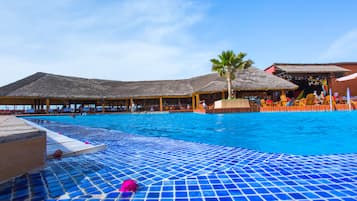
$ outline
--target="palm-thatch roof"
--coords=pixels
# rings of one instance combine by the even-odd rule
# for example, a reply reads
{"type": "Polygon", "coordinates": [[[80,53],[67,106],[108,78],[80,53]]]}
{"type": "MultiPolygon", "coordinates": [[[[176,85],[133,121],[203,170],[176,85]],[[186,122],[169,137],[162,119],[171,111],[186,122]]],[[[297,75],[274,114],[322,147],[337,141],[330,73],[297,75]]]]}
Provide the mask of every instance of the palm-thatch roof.
{"type": "Polygon", "coordinates": [[[287,73],[340,73],[349,72],[349,70],[338,66],[334,64],[289,64],[277,63],[272,65],[279,70],[283,71],[287,73]]]}
{"type": "MultiPolygon", "coordinates": [[[[232,86],[234,90],[245,91],[252,91],[271,90],[296,89],[298,86],[288,81],[271,74],[263,71],[256,68],[251,68],[239,71],[236,76],[236,79],[232,81],[232,86]]],[[[225,78],[219,77],[216,73],[202,76],[198,80],[210,80],[207,82],[202,82],[200,86],[195,89],[196,92],[210,92],[227,90],[227,83],[225,78]],[[205,79],[201,78],[206,77],[205,79]]]]}
{"type": "MultiPolygon", "coordinates": [[[[28,97],[51,98],[92,98],[94,99],[109,98],[152,97],[157,96],[190,96],[196,92],[219,92],[227,89],[226,80],[213,73],[188,79],[174,80],[144,81],[133,81],[129,82],[94,79],[89,79],[51,74],[39,72],[23,79],[2,87],[0,87],[0,97],[28,97]]],[[[243,91],[266,90],[297,89],[295,84],[263,71],[255,68],[239,71],[236,78],[233,82],[234,89],[243,91]]]]}

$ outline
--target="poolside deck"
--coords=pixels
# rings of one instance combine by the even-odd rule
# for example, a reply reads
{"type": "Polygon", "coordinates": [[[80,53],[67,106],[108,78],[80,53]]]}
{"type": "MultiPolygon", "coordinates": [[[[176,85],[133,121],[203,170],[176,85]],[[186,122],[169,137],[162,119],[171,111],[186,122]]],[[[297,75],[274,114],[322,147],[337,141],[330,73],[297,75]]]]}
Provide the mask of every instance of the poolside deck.
{"type": "Polygon", "coordinates": [[[4,181],[12,177],[20,175],[32,170],[37,169],[43,167],[45,163],[45,159],[44,154],[46,150],[46,133],[25,123],[24,121],[13,116],[0,116],[0,159],[1,157],[0,166],[0,182],[4,181]]]}
{"type": "Polygon", "coordinates": [[[346,104],[334,104],[331,109],[330,105],[315,105],[295,106],[268,106],[260,107],[260,112],[316,112],[335,111],[345,111],[354,110],[356,109],[354,105],[351,106],[351,108],[346,104]]]}

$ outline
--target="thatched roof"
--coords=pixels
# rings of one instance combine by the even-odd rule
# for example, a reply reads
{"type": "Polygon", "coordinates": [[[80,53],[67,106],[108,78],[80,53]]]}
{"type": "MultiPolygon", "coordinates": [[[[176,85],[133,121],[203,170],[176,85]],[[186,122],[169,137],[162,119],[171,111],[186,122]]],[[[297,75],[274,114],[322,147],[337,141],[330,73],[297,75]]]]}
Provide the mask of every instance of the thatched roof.
{"type": "MultiPolygon", "coordinates": [[[[250,69],[243,70],[237,73],[236,79],[232,81],[233,89],[241,91],[250,91],[269,90],[296,89],[298,86],[288,81],[268,73],[256,68],[248,68],[250,69]]],[[[195,89],[196,92],[210,92],[227,90],[227,83],[225,79],[220,77],[215,73],[199,77],[198,81],[199,80],[211,80],[201,84],[205,84],[195,89]]]]}
{"type": "MultiPolygon", "coordinates": [[[[226,80],[218,76],[217,73],[213,73],[188,79],[174,80],[144,81],[126,82],[95,79],[89,79],[74,77],[57,75],[40,72],[0,88],[0,96],[16,97],[69,98],[91,98],[95,99],[108,98],[118,98],[164,96],[189,96],[196,92],[219,92],[227,89],[226,80]]],[[[252,68],[238,72],[236,80],[232,81],[234,89],[244,91],[294,89],[298,87],[295,84],[263,71],[255,68],[252,68]]]]}
{"type": "Polygon", "coordinates": [[[333,64],[286,64],[276,63],[278,64],[273,64],[273,66],[282,71],[284,71],[288,73],[338,73],[349,72],[349,70],[338,66],[333,64]]]}

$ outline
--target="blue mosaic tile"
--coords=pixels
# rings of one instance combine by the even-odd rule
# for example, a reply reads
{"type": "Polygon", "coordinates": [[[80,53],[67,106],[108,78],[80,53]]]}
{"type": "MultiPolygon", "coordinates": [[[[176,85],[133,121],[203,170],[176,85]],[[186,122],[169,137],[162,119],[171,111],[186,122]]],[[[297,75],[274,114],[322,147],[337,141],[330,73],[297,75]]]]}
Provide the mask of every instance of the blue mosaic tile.
{"type": "Polygon", "coordinates": [[[274,154],[262,153],[246,149],[207,145],[173,140],[164,138],[154,138],[131,135],[114,131],[61,124],[43,121],[38,123],[50,129],[80,140],[86,140],[94,144],[107,143],[108,149],[97,153],[65,158],[61,160],[49,160],[46,167],[41,171],[21,176],[0,185],[0,200],[89,200],[126,200],[153,200],[191,200],[195,201],[214,200],[346,200],[357,200],[357,154],[347,154],[316,156],[303,156],[283,154],[274,154]],[[120,193],[118,190],[124,180],[130,178],[136,179],[140,185],[137,193],[120,193]]]}

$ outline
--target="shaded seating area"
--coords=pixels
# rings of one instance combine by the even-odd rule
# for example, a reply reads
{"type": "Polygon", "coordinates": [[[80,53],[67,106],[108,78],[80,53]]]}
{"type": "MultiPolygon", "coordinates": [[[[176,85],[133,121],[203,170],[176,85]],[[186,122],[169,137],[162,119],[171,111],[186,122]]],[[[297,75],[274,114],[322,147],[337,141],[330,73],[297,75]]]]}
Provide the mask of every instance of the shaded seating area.
{"type": "Polygon", "coordinates": [[[300,111],[320,111],[343,110],[347,110],[354,109],[347,103],[346,99],[343,99],[338,93],[338,91],[334,91],[335,79],[344,75],[345,74],[350,72],[350,70],[342,67],[337,64],[300,64],[276,63],[264,70],[292,82],[299,87],[293,91],[282,92],[279,99],[277,96],[270,98],[266,98],[271,101],[269,105],[267,100],[262,105],[261,111],[289,110],[300,111]],[[329,92],[330,87],[334,93],[329,92]],[[295,107],[293,108],[284,108],[286,107],[295,107]]]}
{"type": "Polygon", "coordinates": [[[328,111],[335,110],[340,111],[355,110],[356,108],[353,100],[350,107],[347,102],[342,100],[338,102],[336,101],[336,97],[328,95],[326,96],[320,97],[310,92],[305,98],[301,98],[296,101],[294,97],[285,99],[284,98],[276,102],[270,103],[268,105],[264,99],[261,100],[261,104],[260,111],[265,112],[270,111],[268,112],[283,111],[328,111]]]}
{"type": "MultiPolygon", "coordinates": [[[[40,72],[32,75],[0,88],[0,113],[13,114],[24,114],[28,115],[41,114],[61,114],[84,113],[104,113],[127,112],[189,112],[200,108],[204,101],[207,108],[212,108],[214,101],[227,98],[227,84],[226,79],[221,77],[216,73],[207,74],[186,79],[172,80],[132,81],[117,81],[94,79],[90,79],[66,76],[44,73],[40,72]]],[[[253,96],[260,96],[268,91],[292,90],[298,88],[295,84],[256,68],[250,68],[237,72],[236,79],[232,82],[236,97],[249,99],[253,96]]]]}

